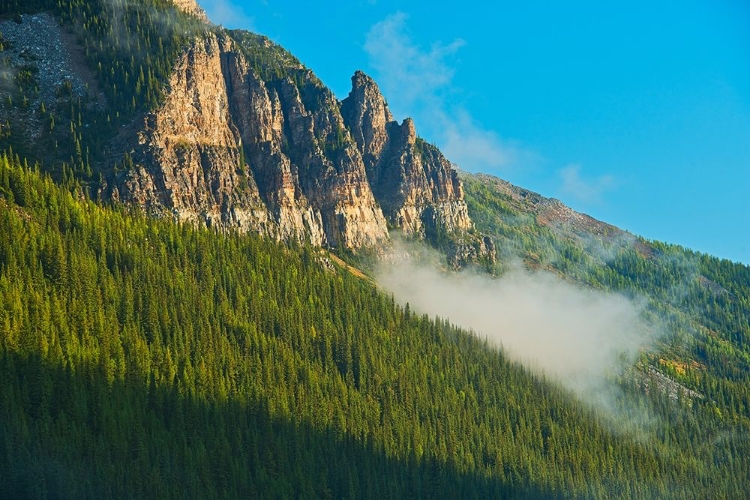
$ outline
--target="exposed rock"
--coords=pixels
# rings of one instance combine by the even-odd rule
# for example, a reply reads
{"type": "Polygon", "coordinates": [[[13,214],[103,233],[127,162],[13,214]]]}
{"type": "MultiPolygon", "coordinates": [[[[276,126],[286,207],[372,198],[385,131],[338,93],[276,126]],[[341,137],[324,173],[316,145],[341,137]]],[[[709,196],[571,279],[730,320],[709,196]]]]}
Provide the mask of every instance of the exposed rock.
{"type": "Polygon", "coordinates": [[[430,233],[449,233],[465,231],[472,227],[463,197],[462,185],[455,170],[438,149],[426,143],[417,137],[413,121],[409,117],[400,125],[395,122],[377,85],[370,77],[358,70],[352,78],[352,90],[348,97],[341,103],[342,115],[363,157],[368,177],[375,195],[390,223],[407,233],[424,237],[430,233]]]}
{"type": "Polygon", "coordinates": [[[224,57],[232,114],[239,131],[246,158],[260,195],[276,223],[276,237],[280,239],[296,238],[320,246],[328,242],[322,228],[321,214],[310,206],[300,189],[298,172],[289,159],[282,151],[284,136],[284,117],[278,95],[274,89],[269,89],[247,66],[244,59],[237,52],[227,52],[224,57]]]}
{"type": "Polygon", "coordinates": [[[469,232],[471,225],[461,183],[454,168],[437,149],[418,138],[412,119],[396,124],[376,84],[360,71],[354,75],[352,94],[342,103],[310,72],[296,66],[286,75],[267,82],[252,68],[232,38],[211,33],[196,40],[175,66],[163,106],[147,117],[133,149],[134,166],[113,183],[112,193],[123,201],[137,203],[154,212],[171,213],[181,220],[200,221],[212,226],[258,232],[282,240],[295,239],[317,245],[354,249],[375,245],[388,239],[386,220],[403,231],[445,246],[451,244],[451,261],[456,265],[483,257],[494,258],[494,248],[469,232]]]}
{"type": "Polygon", "coordinates": [[[389,138],[386,128],[388,124],[394,121],[389,109],[375,82],[361,71],[357,71],[352,78],[352,90],[348,98],[343,101],[341,107],[342,115],[353,137],[361,151],[368,174],[373,175],[372,172],[378,167],[383,150],[386,146],[389,138]]]}
{"type": "Polygon", "coordinates": [[[134,157],[137,166],[124,174],[119,190],[120,198],[126,202],[134,202],[155,211],[167,209],[181,220],[200,221],[213,226],[236,226],[242,229],[270,233],[269,217],[261,201],[257,185],[241,163],[240,136],[231,119],[226,87],[223,83],[223,68],[221,54],[225,51],[227,41],[214,36],[208,36],[199,40],[179,59],[172,74],[165,102],[159,110],[146,118],[134,157]]]}
{"type": "Polygon", "coordinates": [[[199,221],[213,226],[259,232],[280,239],[295,239],[319,246],[341,246],[354,249],[374,245],[388,237],[385,220],[370,189],[361,157],[345,129],[334,96],[310,75],[304,82],[311,92],[317,92],[316,109],[308,110],[296,84],[287,78],[273,85],[263,81],[250,68],[230,37],[211,34],[197,39],[176,64],[163,105],[146,118],[133,153],[135,167],[121,175],[113,190],[122,201],[138,203],[154,212],[170,212],[182,220],[199,221]],[[321,147],[333,136],[344,137],[338,150],[327,154],[321,147]]]}
{"type": "Polygon", "coordinates": [[[342,245],[348,248],[371,246],[388,237],[385,219],[373,196],[360,155],[346,132],[336,101],[331,92],[320,84],[311,74],[307,74],[302,87],[308,94],[307,102],[317,105],[308,111],[299,88],[289,79],[282,80],[280,94],[282,105],[290,131],[288,154],[299,173],[301,191],[315,207],[319,207],[328,244],[334,246],[342,245]],[[330,150],[329,146],[339,134],[344,142],[330,150]]]}
{"type": "Polygon", "coordinates": [[[198,4],[196,0],[172,0],[175,5],[180,9],[187,13],[195,16],[203,20],[207,21],[208,19],[205,12],[198,4]]]}
{"type": "MultiPolygon", "coordinates": [[[[43,107],[51,109],[58,106],[70,109],[69,99],[80,100],[86,107],[103,107],[106,101],[91,70],[84,63],[84,52],[72,35],[65,31],[51,14],[43,12],[34,14],[23,14],[12,20],[0,20],[0,35],[5,42],[1,52],[3,61],[0,70],[0,93],[5,105],[9,96],[18,100],[25,99],[24,109],[36,111],[43,107]],[[18,80],[24,80],[23,86],[18,80]]],[[[18,129],[23,129],[30,138],[37,141],[43,134],[49,118],[38,113],[18,113],[3,104],[0,108],[0,124],[12,117],[18,129]]]]}
{"type": "MultiPolygon", "coordinates": [[[[142,206],[150,213],[225,229],[255,232],[281,240],[296,240],[318,246],[354,249],[376,245],[388,239],[388,225],[445,247],[451,241],[455,263],[470,259],[488,249],[469,231],[472,226],[456,171],[437,149],[418,138],[412,119],[395,122],[375,82],[360,71],[354,75],[352,93],[343,103],[290,54],[263,37],[244,32],[215,29],[197,35],[176,61],[159,108],[119,127],[100,155],[97,170],[104,174],[96,195],[142,206]]],[[[107,103],[92,72],[83,63],[83,50],[73,37],[64,33],[52,15],[44,13],[2,22],[11,69],[0,74],[0,87],[14,93],[19,67],[31,73],[39,89],[29,97],[28,110],[43,109],[42,102],[70,105],[55,93],[64,82],[69,100],[88,95],[83,104],[104,109],[107,103]]],[[[21,130],[33,139],[51,126],[43,113],[29,112],[21,130]]],[[[194,0],[172,0],[176,7],[205,20],[205,14],[194,0]]]]}
{"type": "Polygon", "coordinates": [[[481,237],[463,237],[450,241],[446,249],[447,261],[453,268],[458,269],[462,268],[468,263],[484,260],[490,263],[494,263],[496,259],[496,249],[493,240],[485,235],[481,237]]]}
{"type": "Polygon", "coordinates": [[[652,389],[652,388],[666,395],[673,401],[677,401],[681,398],[687,398],[688,404],[692,406],[692,401],[696,399],[705,399],[704,395],[686,387],[663,373],[652,366],[648,366],[645,373],[641,371],[636,372],[636,380],[647,395],[652,389]]]}

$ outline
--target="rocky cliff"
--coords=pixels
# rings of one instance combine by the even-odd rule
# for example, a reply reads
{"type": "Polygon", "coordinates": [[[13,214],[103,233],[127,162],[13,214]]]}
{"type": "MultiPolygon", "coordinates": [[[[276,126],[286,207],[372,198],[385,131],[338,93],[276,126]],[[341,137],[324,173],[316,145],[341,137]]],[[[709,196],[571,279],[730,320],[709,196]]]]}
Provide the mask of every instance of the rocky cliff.
{"type": "Polygon", "coordinates": [[[283,61],[273,74],[253,64],[252,57],[259,50],[280,50],[265,39],[244,33],[239,38],[220,31],[198,37],[176,63],[162,107],[145,117],[132,150],[133,165],[114,181],[113,196],[156,212],[171,213],[181,220],[202,221],[210,225],[258,232],[282,240],[295,239],[321,246],[342,246],[350,249],[371,246],[388,239],[388,225],[418,237],[434,239],[465,234],[472,226],[455,169],[436,148],[418,138],[412,119],[396,124],[375,82],[361,72],[354,74],[351,94],[340,104],[320,81],[293,58],[283,61]]]}
{"type": "Polygon", "coordinates": [[[267,83],[250,67],[236,42],[229,36],[220,32],[200,36],[179,60],[172,74],[164,104],[144,119],[132,157],[134,166],[121,174],[114,184],[113,194],[122,201],[136,203],[158,212],[170,212],[182,220],[203,221],[213,226],[259,232],[280,239],[294,239],[324,246],[341,246],[352,249],[376,244],[387,239],[386,222],[369,186],[360,154],[352,142],[344,139],[335,151],[324,152],[329,137],[344,133],[343,123],[335,98],[308,71],[302,79],[307,91],[320,93],[315,108],[308,109],[297,86],[288,76],[267,83]]]}
{"type": "Polygon", "coordinates": [[[455,170],[438,149],[417,137],[414,123],[409,117],[399,124],[394,119],[377,85],[370,77],[359,71],[352,78],[352,90],[341,106],[343,117],[362,155],[368,177],[376,197],[390,222],[407,233],[421,235],[443,232],[452,233],[469,230],[471,225],[463,195],[462,186],[455,170]]]}
{"type": "Polygon", "coordinates": [[[41,13],[12,23],[1,46],[12,66],[1,84],[13,89],[13,101],[0,108],[0,136],[13,132],[12,144],[44,140],[58,156],[50,160],[49,170],[60,179],[81,178],[96,195],[142,206],[151,213],[219,228],[255,232],[280,240],[351,249],[377,246],[389,239],[389,230],[398,230],[450,250],[458,262],[493,253],[472,230],[460,181],[452,164],[433,146],[420,139],[411,118],[397,124],[375,82],[360,71],[353,76],[351,93],[342,102],[293,56],[263,36],[211,26],[195,0],[174,0],[174,7],[132,1],[111,12],[99,3],[80,4],[76,13],[49,0],[50,10],[65,18],[58,24],[50,13],[41,13]],[[37,20],[44,20],[49,40],[67,39],[66,51],[45,50],[43,40],[28,36],[37,20]],[[79,19],[98,16],[102,22],[129,25],[129,30],[94,33],[79,19]],[[87,74],[87,79],[64,77],[47,68],[70,67],[72,58],[79,62],[72,74],[87,74]],[[158,72],[143,64],[155,43],[158,48],[158,72]],[[89,36],[99,36],[98,43],[89,42],[89,36]],[[56,161],[62,174],[55,174],[56,161]],[[90,46],[98,47],[92,57],[90,46]]]}

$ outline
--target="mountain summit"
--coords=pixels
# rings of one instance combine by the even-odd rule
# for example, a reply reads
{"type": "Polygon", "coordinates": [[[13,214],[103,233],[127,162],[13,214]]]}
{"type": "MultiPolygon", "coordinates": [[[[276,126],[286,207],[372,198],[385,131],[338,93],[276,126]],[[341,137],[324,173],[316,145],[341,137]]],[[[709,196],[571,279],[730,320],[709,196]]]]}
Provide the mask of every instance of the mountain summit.
{"type": "Polygon", "coordinates": [[[0,123],[7,121],[13,132],[12,145],[35,142],[36,136],[46,136],[59,154],[58,162],[39,157],[50,172],[70,170],[100,197],[137,205],[154,214],[221,228],[259,233],[274,239],[355,250],[387,243],[391,228],[445,248],[454,264],[494,256],[492,245],[474,233],[460,181],[452,164],[433,146],[419,138],[412,119],[395,122],[375,82],[359,70],[352,78],[352,93],[342,102],[293,56],[263,36],[211,25],[195,0],[177,0],[157,16],[139,2],[93,2],[82,7],[92,20],[109,15],[124,29],[100,33],[64,9],[60,16],[73,16],[67,29],[32,8],[14,22],[22,28],[44,20],[51,37],[66,40],[64,52],[41,50],[14,25],[4,30],[15,76],[27,70],[33,82],[54,81],[46,73],[50,68],[70,66],[72,53],[100,71],[71,91],[64,88],[68,79],[60,79],[55,103],[23,88],[18,96],[26,104],[0,109],[0,123]],[[53,124],[70,120],[73,141],[53,124]],[[101,61],[117,61],[109,74],[103,71],[101,61]],[[107,98],[92,99],[100,87],[107,98]],[[48,124],[38,118],[43,108],[48,124]]]}

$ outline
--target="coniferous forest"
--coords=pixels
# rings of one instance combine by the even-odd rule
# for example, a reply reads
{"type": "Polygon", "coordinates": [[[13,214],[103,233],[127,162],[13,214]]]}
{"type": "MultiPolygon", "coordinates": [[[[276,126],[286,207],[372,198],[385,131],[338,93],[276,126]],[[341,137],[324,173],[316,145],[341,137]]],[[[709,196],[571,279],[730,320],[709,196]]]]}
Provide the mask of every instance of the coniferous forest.
{"type": "MultiPolygon", "coordinates": [[[[47,11],[78,36],[109,105],[104,109],[61,88],[57,100],[37,112],[52,125],[32,144],[9,125],[0,141],[0,498],[744,498],[750,490],[750,268],[673,246],[642,240],[635,246],[571,238],[542,225],[485,182],[466,177],[466,199],[477,230],[491,236],[501,250],[495,272],[502,275],[504,263],[519,254],[529,267],[549,269],[583,286],[647,297],[649,314],[667,323],[671,335],[614,384],[611,397],[634,414],[649,415],[649,423],[628,431],[557,384],[510,360],[501,349],[441,318],[421,315],[346,269],[326,251],[302,245],[276,243],[256,236],[219,232],[149,217],[137,209],[103,202],[96,197],[110,166],[103,158],[105,146],[127,120],[160,104],[163,86],[184,39],[209,28],[165,1],[12,0],[0,2],[0,16],[47,11]],[[692,397],[644,390],[639,376],[649,365],[702,397],[692,397]],[[592,245],[608,247],[603,260],[592,245]]],[[[288,54],[239,32],[234,34],[258,70],[279,79],[288,54]]],[[[12,115],[22,111],[24,100],[39,92],[31,71],[0,104],[12,115]]],[[[127,168],[127,156],[114,168],[127,168]]]]}
{"type": "Polygon", "coordinates": [[[0,159],[0,264],[2,411],[0,470],[3,497],[297,497],[486,497],[491,496],[652,498],[741,497],[748,486],[746,423],[741,414],[722,420],[713,401],[675,402],[656,393],[640,402],[662,416],[664,423],[646,437],[615,432],[610,422],[560,388],[526,371],[482,340],[439,319],[421,316],[401,307],[369,283],[342,269],[323,267],[319,249],[286,247],[253,236],[223,235],[81,200],[13,157],[0,159]]]}

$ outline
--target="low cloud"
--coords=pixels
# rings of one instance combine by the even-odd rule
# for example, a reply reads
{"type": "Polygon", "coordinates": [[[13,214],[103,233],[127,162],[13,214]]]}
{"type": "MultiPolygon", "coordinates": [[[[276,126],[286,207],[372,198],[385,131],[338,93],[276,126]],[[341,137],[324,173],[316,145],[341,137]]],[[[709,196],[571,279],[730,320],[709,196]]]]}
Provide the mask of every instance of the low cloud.
{"type": "Polygon", "coordinates": [[[581,174],[581,165],[569,165],[559,171],[561,179],[561,184],[560,189],[563,195],[569,196],[580,202],[588,204],[597,204],[602,202],[604,193],[613,189],[617,186],[615,180],[611,175],[605,175],[594,178],[584,178],[581,174]]]}
{"type": "Polygon", "coordinates": [[[451,273],[423,263],[426,259],[422,255],[418,260],[410,258],[416,251],[396,245],[395,253],[380,264],[376,274],[377,282],[402,303],[407,303],[418,312],[445,317],[504,348],[510,357],[522,362],[530,368],[560,382],[586,400],[610,411],[614,406],[611,400],[614,388],[608,377],[631,365],[640,351],[652,345],[657,336],[656,330],[643,319],[644,304],[624,296],[579,287],[547,272],[532,272],[518,266],[498,278],[471,272],[451,273]]]}
{"type": "Polygon", "coordinates": [[[455,101],[460,92],[453,84],[455,69],[453,59],[467,43],[462,39],[458,38],[447,44],[437,41],[424,48],[415,43],[409,33],[407,25],[408,15],[399,12],[372,26],[367,35],[364,47],[370,59],[370,64],[377,72],[377,79],[395,116],[401,119],[412,115],[420,133],[438,144],[450,160],[469,171],[496,170],[527,161],[535,156],[518,145],[502,139],[495,133],[483,127],[464,107],[447,103],[455,101]]]}

